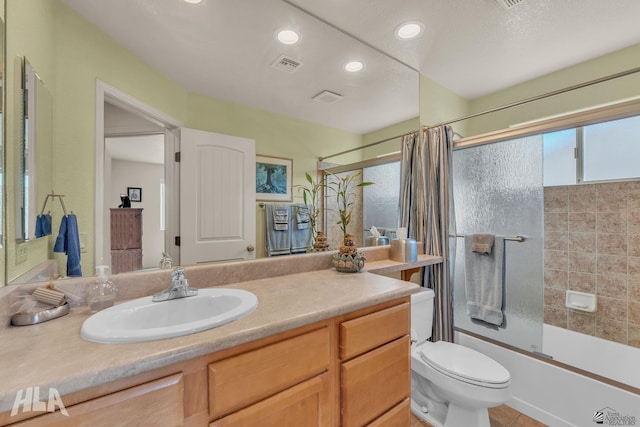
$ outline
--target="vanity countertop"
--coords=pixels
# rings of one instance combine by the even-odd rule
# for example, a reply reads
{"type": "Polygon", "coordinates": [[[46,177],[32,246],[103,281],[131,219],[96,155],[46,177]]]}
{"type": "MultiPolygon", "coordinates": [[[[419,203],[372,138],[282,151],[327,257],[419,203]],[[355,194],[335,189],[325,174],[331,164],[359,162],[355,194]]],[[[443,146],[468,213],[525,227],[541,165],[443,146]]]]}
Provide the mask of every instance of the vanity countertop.
{"type": "Polygon", "coordinates": [[[366,263],[363,273],[340,273],[330,269],[318,270],[234,283],[225,286],[251,291],[259,298],[258,308],[246,317],[219,327],[187,336],[135,344],[99,344],[83,340],[80,336],[81,325],[91,314],[86,306],[74,307],[69,315],[37,325],[20,327],[9,327],[1,331],[0,363],[0,413],[10,411],[18,390],[37,386],[45,390],[54,386],[62,396],[67,394],[187,360],[370,306],[406,296],[417,291],[418,285],[379,275],[442,262],[441,258],[421,255],[416,263],[405,264],[388,260],[377,260],[366,263]]]}

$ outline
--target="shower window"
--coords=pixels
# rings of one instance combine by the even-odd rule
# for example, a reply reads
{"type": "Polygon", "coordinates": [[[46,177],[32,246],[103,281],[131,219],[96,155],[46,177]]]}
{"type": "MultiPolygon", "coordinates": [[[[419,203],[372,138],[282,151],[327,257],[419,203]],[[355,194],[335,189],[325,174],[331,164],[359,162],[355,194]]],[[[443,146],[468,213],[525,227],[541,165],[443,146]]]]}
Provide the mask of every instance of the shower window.
{"type": "Polygon", "coordinates": [[[544,186],[571,185],[579,183],[640,178],[637,166],[640,162],[640,115],[627,118],[603,122],[581,127],[544,134],[543,138],[544,154],[544,186]]]}

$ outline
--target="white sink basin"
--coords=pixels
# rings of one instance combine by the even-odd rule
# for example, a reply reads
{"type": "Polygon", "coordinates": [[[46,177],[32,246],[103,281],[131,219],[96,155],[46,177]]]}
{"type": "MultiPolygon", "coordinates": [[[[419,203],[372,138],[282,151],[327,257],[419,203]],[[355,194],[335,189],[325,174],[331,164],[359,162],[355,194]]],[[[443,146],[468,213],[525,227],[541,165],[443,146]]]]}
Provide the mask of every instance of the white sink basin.
{"type": "Polygon", "coordinates": [[[236,320],[250,313],[257,307],[258,301],[254,294],[245,290],[225,288],[200,289],[197,296],[176,299],[160,302],[152,302],[151,296],[129,301],[95,313],[84,322],[81,329],[81,337],[86,340],[101,343],[130,343],[157,340],[192,334],[216,327],[236,320]]]}

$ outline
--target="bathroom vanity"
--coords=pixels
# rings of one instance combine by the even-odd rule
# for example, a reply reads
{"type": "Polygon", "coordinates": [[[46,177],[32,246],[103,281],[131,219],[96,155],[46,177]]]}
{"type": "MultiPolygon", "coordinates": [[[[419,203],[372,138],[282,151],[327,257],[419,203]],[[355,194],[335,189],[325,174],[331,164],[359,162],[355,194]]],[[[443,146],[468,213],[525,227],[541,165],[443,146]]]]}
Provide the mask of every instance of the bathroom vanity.
{"type": "Polygon", "coordinates": [[[74,308],[69,316],[28,328],[10,328],[1,332],[11,347],[0,350],[0,357],[18,362],[0,369],[3,385],[0,396],[0,425],[35,426],[112,425],[126,421],[129,425],[243,426],[247,425],[280,426],[285,418],[293,425],[344,426],[409,426],[410,367],[409,362],[409,295],[417,290],[417,285],[371,273],[397,271],[442,261],[437,257],[420,257],[417,264],[404,264],[383,260],[368,263],[365,273],[345,274],[326,269],[239,282],[227,286],[254,292],[259,298],[258,308],[248,316],[217,328],[183,337],[132,344],[98,344],[81,340],[78,330],[89,314],[85,307],[74,308]],[[41,401],[46,401],[48,388],[56,388],[69,416],[60,412],[23,412],[10,416],[18,390],[39,386],[41,401]]]}

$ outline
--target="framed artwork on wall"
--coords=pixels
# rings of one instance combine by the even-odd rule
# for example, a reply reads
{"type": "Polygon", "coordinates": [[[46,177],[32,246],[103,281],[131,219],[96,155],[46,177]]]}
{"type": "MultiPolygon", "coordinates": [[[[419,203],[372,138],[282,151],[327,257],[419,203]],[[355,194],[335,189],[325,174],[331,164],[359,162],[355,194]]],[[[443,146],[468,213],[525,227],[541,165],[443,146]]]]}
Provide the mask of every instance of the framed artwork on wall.
{"type": "Polygon", "coordinates": [[[131,202],[141,202],[142,200],[142,188],[138,187],[127,187],[127,194],[131,202]]]}
{"type": "Polygon", "coordinates": [[[293,200],[292,195],[292,185],[293,163],[292,159],[270,156],[256,155],[256,199],[260,201],[282,201],[287,202],[293,200]]]}

